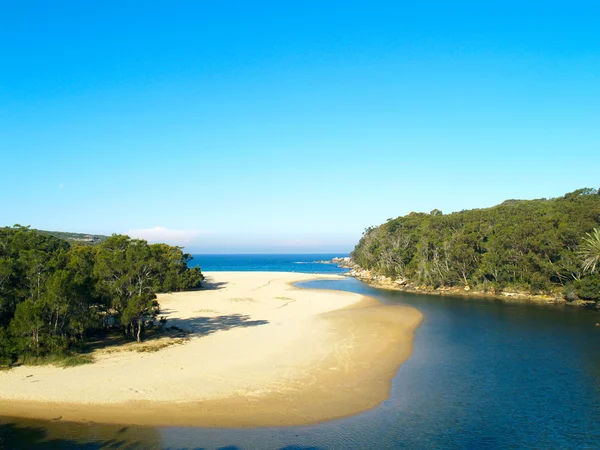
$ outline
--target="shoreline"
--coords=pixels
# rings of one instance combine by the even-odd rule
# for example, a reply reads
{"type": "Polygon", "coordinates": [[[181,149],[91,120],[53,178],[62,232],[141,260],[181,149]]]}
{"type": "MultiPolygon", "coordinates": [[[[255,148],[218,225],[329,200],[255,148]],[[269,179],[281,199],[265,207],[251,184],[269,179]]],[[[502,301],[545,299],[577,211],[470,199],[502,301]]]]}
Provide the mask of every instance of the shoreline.
{"type": "Polygon", "coordinates": [[[457,287],[448,287],[434,288],[430,286],[421,286],[410,283],[399,284],[395,282],[391,278],[379,275],[371,275],[369,271],[352,267],[342,265],[339,267],[349,269],[349,272],[344,273],[343,276],[354,278],[372,287],[376,288],[413,294],[423,294],[443,296],[456,296],[486,300],[495,300],[507,303],[520,304],[543,305],[587,307],[595,303],[583,300],[576,300],[568,303],[564,298],[548,294],[534,294],[519,292],[511,292],[493,293],[457,287]],[[369,272],[367,276],[363,272],[369,272]]]}
{"type": "Polygon", "coordinates": [[[395,291],[418,295],[430,295],[456,297],[461,297],[485,300],[496,300],[508,303],[515,303],[539,305],[574,306],[585,306],[585,302],[567,302],[566,300],[547,295],[537,295],[509,292],[502,294],[493,294],[482,291],[471,290],[467,291],[463,289],[450,287],[444,288],[435,288],[427,286],[403,286],[386,283],[348,275],[348,277],[355,278],[364,283],[372,287],[391,291],[395,291]]]}
{"type": "Polygon", "coordinates": [[[491,301],[497,301],[509,304],[517,304],[541,306],[572,307],[578,307],[598,310],[593,307],[594,301],[577,300],[571,302],[549,295],[536,295],[511,292],[507,292],[503,294],[493,294],[482,291],[466,290],[459,288],[449,288],[413,287],[406,287],[389,284],[356,277],[352,277],[374,288],[383,289],[417,295],[434,295],[444,297],[459,297],[491,301]]]}
{"type": "Polygon", "coordinates": [[[348,292],[298,288],[293,283],[318,279],[343,279],[339,276],[273,272],[214,272],[206,275],[213,280],[204,290],[159,295],[159,300],[172,325],[192,328],[192,339],[181,345],[171,346],[153,353],[117,352],[97,355],[95,363],[67,369],[51,367],[19,367],[0,374],[0,409],[3,415],[51,420],[128,424],[218,427],[245,427],[307,425],[354,415],[374,408],[389,397],[392,380],[401,365],[411,355],[414,332],[423,318],[417,309],[398,305],[384,305],[375,299],[348,292]]]}

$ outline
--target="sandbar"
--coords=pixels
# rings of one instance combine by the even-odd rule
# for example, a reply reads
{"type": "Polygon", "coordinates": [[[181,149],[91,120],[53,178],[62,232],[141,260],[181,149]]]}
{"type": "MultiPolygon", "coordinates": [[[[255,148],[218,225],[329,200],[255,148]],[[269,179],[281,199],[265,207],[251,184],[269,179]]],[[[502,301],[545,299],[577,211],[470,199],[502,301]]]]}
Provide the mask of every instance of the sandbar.
{"type": "Polygon", "coordinates": [[[134,345],[96,350],[94,363],[70,368],[50,366],[21,366],[0,372],[0,415],[53,420],[126,424],[220,427],[283,426],[311,424],[352,415],[374,408],[390,396],[391,382],[399,367],[411,354],[414,331],[422,320],[421,312],[411,307],[382,304],[375,299],[348,292],[296,288],[293,283],[323,278],[334,279],[342,276],[270,272],[212,272],[207,275],[206,288],[198,291],[160,294],[161,315],[168,317],[167,326],[175,326],[188,332],[187,338],[157,351],[141,351],[134,345]]]}

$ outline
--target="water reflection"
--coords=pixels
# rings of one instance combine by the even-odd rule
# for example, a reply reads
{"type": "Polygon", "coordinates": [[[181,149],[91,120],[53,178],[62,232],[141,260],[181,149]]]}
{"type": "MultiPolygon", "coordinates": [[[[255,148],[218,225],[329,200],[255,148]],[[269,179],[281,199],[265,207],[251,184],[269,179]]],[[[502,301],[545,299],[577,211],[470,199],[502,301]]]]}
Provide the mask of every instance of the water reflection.
{"type": "Polygon", "coordinates": [[[77,424],[20,419],[3,418],[0,422],[0,449],[66,449],[81,448],[90,449],[111,448],[132,449],[136,448],[159,449],[163,447],[160,430],[151,428],[108,425],[89,423],[91,424],[77,424]]]}

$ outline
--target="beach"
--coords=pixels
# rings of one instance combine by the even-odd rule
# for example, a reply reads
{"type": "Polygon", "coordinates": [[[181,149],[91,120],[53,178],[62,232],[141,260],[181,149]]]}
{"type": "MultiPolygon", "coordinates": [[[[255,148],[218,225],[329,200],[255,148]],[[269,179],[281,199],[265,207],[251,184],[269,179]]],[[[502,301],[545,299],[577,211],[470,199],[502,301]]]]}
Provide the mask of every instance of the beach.
{"type": "Polygon", "coordinates": [[[2,415],[67,421],[149,425],[173,425],[233,427],[298,425],[315,423],[356,414],[375,407],[389,396],[391,381],[401,364],[410,356],[414,331],[422,319],[421,313],[412,307],[384,305],[374,299],[347,292],[295,288],[292,283],[322,278],[334,279],[342,276],[268,272],[207,272],[206,288],[198,291],[160,294],[161,316],[167,317],[167,325],[187,331],[187,337],[96,350],[94,363],[70,368],[47,366],[21,366],[0,372],[0,410],[2,415]]]}

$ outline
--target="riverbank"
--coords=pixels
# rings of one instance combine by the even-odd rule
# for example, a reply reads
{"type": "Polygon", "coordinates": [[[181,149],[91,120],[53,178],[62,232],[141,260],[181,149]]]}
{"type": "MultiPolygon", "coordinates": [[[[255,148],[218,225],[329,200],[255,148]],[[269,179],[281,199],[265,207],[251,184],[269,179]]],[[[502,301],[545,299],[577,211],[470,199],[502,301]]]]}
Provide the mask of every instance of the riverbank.
{"type": "Polygon", "coordinates": [[[351,293],[295,288],[292,283],[321,278],[343,278],[338,276],[264,272],[215,272],[207,274],[207,288],[200,291],[159,295],[161,310],[171,325],[188,331],[188,339],[155,351],[136,352],[132,347],[102,349],[94,352],[94,364],[64,369],[50,366],[38,367],[19,367],[0,373],[0,409],[3,415],[68,421],[150,425],[176,425],[229,427],[295,425],[314,423],[355,414],[373,408],[388,397],[393,376],[411,353],[413,333],[423,317],[415,308],[379,304],[377,300],[351,293]]]}
{"type": "Polygon", "coordinates": [[[491,300],[498,300],[511,303],[524,303],[544,305],[550,305],[589,306],[595,303],[582,300],[576,300],[571,302],[567,302],[562,295],[534,294],[523,292],[504,292],[494,293],[473,289],[469,287],[445,287],[435,288],[431,286],[427,286],[415,284],[403,279],[395,279],[381,275],[375,274],[369,270],[363,269],[351,262],[346,262],[339,265],[341,267],[351,269],[343,275],[355,278],[373,287],[377,288],[404,292],[418,294],[424,294],[446,296],[458,296],[476,298],[483,298],[491,300]]]}

